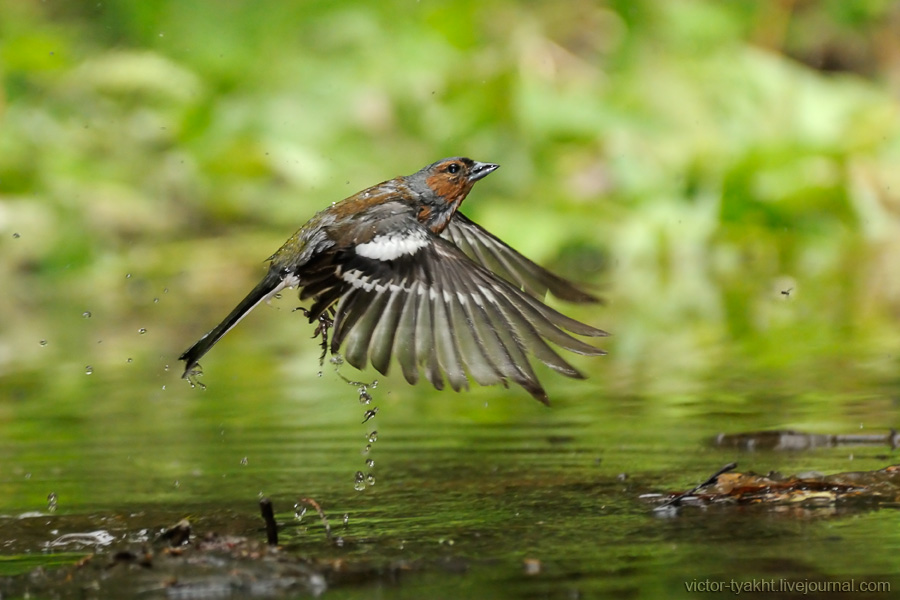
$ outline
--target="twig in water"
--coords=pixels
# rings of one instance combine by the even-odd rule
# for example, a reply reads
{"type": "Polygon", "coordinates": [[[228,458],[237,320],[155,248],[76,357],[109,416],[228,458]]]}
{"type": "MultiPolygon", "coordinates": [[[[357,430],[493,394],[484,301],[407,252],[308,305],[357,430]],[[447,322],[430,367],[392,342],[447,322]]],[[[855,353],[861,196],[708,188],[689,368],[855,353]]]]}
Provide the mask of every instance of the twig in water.
{"type": "Polygon", "coordinates": [[[271,500],[268,498],[262,498],[259,502],[262,516],[266,526],[266,532],[267,542],[269,546],[278,546],[278,538],[277,525],[274,516],[273,506],[271,500]]]}
{"type": "Polygon", "coordinates": [[[330,540],[332,539],[331,529],[324,511],[318,503],[313,498],[302,498],[297,502],[306,504],[316,510],[325,528],[326,537],[330,540]]]}
{"type": "Polygon", "coordinates": [[[692,495],[702,488],[714,484],[719,476],[736,468],[738,463],[729,463],[710,476],[707,480],[688,491],[677,495],[658,506],[654,508],[654,511],[659,511],[671,506],[678,506],[683,498],[687,497],[692,495]]]}

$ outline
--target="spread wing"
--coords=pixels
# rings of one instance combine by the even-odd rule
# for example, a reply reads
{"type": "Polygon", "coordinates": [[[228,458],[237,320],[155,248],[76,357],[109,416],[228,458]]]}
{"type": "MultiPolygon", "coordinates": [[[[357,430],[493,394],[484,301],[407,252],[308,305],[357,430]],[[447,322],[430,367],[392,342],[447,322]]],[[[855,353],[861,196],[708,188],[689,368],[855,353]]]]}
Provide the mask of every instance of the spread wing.
{"type": "MultiPolygon", "coordinates": [[[[607,333],[566,317],[474,261],[453,244],[416,223],[373,237],[368,243],[352,246],[333,254],[314,268],[307,268],[301,298],[315,298],[310,313],[312,320],[336,303],[330,351],[343,350],[343,357],[354,367],[363,369],[369,361],[380,373],[388,373],[392,355],[409,383],[417,383],[421,371],[436,389],[444,389],[444,378],[454,390],[468,388],[468,377],[482,385],[517,383],[545,404],[548,399],[529,362],[530,355],[568,377],[584,378],[547,343],[579,354],[598,355],[606,353],[570,335],[603,336],[607,333]]],[[[570,297],[580,291],[540,269],[538,282],[549,282],[548,289],[563,289],[570,297]]],[[[481,228],[482,239],[496,240],[481,228]]],[[[527,265],[533,263],[509,250],[527,265]]]]}
{"type": "Polygon", "coordinates": [[[548,290],[559,299],[579,303],[589,303],[600,302],[598,298],[571,282],[548,271],[524,256],[457,211],[441,235],[450,241],[471,259],[510,282],[535,298],[542,299],[548,290]]]}

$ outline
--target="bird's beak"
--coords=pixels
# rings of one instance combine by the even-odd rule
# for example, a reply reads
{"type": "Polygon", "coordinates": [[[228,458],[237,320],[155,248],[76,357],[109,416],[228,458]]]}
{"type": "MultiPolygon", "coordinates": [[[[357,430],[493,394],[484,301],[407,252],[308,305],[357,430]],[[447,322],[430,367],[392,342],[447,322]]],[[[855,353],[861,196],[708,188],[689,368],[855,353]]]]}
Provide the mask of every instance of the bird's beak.
{"type": "Polygon", "coordinates": [[[497,164],[479,162],[475,161],[468,178],[469,182],[473,183],[483,178],[501,166],[497,164]]]}

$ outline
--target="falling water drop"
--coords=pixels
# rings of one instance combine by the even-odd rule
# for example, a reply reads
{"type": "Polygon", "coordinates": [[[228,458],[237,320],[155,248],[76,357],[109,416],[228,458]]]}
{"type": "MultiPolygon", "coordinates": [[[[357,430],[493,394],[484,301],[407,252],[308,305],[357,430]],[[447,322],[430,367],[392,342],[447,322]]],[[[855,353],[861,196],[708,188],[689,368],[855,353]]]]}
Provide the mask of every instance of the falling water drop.
{"type": "Polygon", "coordinates": [[[146,333],[147,333],[147,329],[142,327],[138,331],[138,333],[142,335],[146,333]]]}
{"type": "Polygon", "coordinates": [[[82,317],[87,319],[90,318],[91,318],[92,314],[90,311],[85,311],[82,313],[82,317]]]}
{"type": "Polygon", "coordinates": [[[357,471],[355,477],[354,489],[357,491],[362,491],[366,488],[365,476],[362,471],[357,471]]]}
{"type": "Polygon", "coordinates": [[[349,514],[347,513],[346,512],[343,516],[343,525],[346,526],[348,525],[349,521],[349,514]]]}
{"type": "Polygon", "coordinates": [[[43,339],[39,342],[41,346],[46,346],[48,344],[47,340],[43,340],[43,339]]]}
{"type": "Polygon", "coordinates": [[[56,511],[58,506],[58,497],[55,492],[51,492],[47,497],[48,507],[48,511],[52,513],[56,511]]]}
{"type": "Polygon", "coordinates": [[[369,443],[373,443],[377,441],[377,434],[378,436],[377,430],[374,430],[369,434],[368,439],[369,443]]]}
{"type": "Polygon", "coordinates": [[[91,365],[87,365],[85,368],[85,373],[86,375],[90,375],[93,374],[93,368],[91,365]]]}
{"type": "Polygon", "coordinates": [[[247,458],[246,456],[241,459],[240,464],[243,466],[247,466],[248,464],[248,456],[247,458]]]}

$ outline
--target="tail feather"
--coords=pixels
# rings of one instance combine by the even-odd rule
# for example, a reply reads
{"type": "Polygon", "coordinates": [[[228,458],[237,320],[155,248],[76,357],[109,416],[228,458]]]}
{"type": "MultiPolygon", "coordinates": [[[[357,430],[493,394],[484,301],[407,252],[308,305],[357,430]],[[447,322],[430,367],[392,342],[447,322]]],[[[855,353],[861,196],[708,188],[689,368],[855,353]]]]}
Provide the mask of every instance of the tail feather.
{"type": "Polygon", "coordinates": [[[178,358],[185,361],[185,370],[182,377],[187,378],[203,356],[229,331],[236,325],[253,309],[259,304],[285,288],[293,285],[290,281],[285,279],[276,271],[270,270],[260,283],[241,301],[221,323],[202,337],[178,358]]]}

